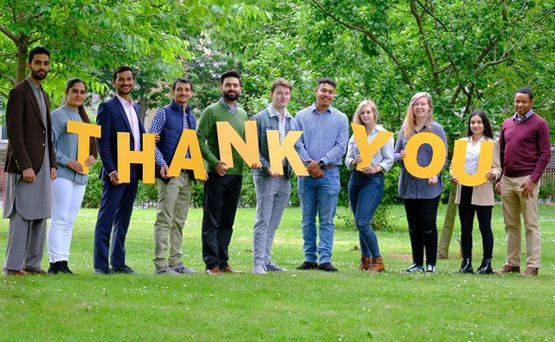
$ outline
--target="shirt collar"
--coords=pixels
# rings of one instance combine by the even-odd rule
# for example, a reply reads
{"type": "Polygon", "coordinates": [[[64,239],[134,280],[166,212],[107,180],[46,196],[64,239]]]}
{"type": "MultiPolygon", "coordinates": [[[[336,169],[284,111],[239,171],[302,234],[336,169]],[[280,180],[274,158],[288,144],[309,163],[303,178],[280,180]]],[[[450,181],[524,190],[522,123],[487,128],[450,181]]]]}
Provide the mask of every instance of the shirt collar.
{"type": "Polygon", "coordinates": [[[134,104],[132,99],[130,98],[131,99],[131,103],[128,102],[122,97],[118,94],[116,94],[116,96],[122,105],[127,106],[133,106],[133,104],[134,104]]]}
{"type": "MultiPolygon", "coordinates": [[[[172,99],[170,106],[171,107],[175,110],[179,110],[181,112],[183,107],[180,105],[176,103],[174,99],[172,99]]],[[[188,104],[187,103],[185,110],[184,115],[189,115],[190,111],[190,108],[188,104]]]]}
{"type": "MultiPolygon", "coordinates": [[[[311,111],[316,113],[319,114],[320,114],[317,109],[315,102],[310,106],[311,111]]],[[[327,112],[331,113],[333,108],[331,105],[321,114],[329,113],[327,112]]]]}
{"type": "Polygon", "coordinates": [[[424,124],[422,128],[418,131],[416,129],[414,130],[416,134],[417,133],[418,133],[428,129],[428,126],[431,126],[431,124],[432,123],[428,122],[424,124]]]}
{"type": "Polygon", "coordinates": [[[518,123],[522,122],[526,120],[534,113],[532,109],[530,109],[522,118],[518,118],[517,114],[516,112],[513,116],[513,119],[518,123]]]}
{"type": "Polygon", "coordinates": [[[42,86],[35,84],[33,81],[32,82],[28,76],[26,79],[29,84],[31,87],[33,91],[37,91],[42,86]]]}
{"type": "MultiPolygon", "coordinates": [[[[272,104],[271,103],[268,107],[269,116],[271,117],[280,116],[280,113],[274,108],[272,104]]],[[[292,117],[288,111],[287,108],[284,108],[284,116],[289,119],[292,118],[292,117]]]]}
{"type": "Polygon", "coordinates": [[[238,103],[237,102],[234,108],[232,108],[222,99],[224,98],[220,98],[219,101],[227,110],[233,114],[235,113],[238,107],[238,103]]]}
{"type": "Polygon", "coordinates": [[[373,129],[371,133],[371,134],[376,133],[380,133],[378,132],[383,131],[385,130],[382,125],[376,124],[373,129]]]}
{"type": "MultiPolygon", "coordinates": [[[[482,135],[478,141],[479,142],[481,142],[486,139],[484,138],[487,136],[483,135],[482,135]]],[[[472,142],[472,136],[469,136],[468,138],[468,142],[472,142]]]]}

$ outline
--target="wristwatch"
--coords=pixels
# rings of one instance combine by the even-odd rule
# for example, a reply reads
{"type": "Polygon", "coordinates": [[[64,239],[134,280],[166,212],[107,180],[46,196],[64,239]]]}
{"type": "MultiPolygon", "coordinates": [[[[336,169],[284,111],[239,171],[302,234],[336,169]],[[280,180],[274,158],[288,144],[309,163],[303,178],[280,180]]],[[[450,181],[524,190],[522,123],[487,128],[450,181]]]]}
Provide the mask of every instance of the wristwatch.
{"type": "Polygon", "coordinates": [[[319,160],[319,164],[320,168],[325,168],[326,165],[323,160],[319,160]]]}

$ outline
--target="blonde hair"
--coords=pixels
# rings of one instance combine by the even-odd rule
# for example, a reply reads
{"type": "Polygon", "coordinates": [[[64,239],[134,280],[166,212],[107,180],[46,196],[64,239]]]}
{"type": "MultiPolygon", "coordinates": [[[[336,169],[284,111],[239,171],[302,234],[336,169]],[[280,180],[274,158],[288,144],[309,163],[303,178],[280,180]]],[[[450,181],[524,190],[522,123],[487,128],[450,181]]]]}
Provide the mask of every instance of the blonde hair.
{"type": "Polygon", "coordinates": [[[292,83],[282,78],[275,79],[271,86],[271,93],[273,94],[276,88],[280,86],[287,87],[291,91],[293,87],[292,83]]]}
{"type": "Polygon", "coordinates": [[[378,118],[378,111],[376,106],[374,102],[370,100],[363,100],[358,106],[354,114],[353,119],[353,123],[364,125],[361,120],[360,117],[363,107],[368,106],[369,106],[371,111],[374,115],[374,124],[377,124],[378,118]]]}
{"type": "MultiPolygon", "coordinates": [[[[411,137],[415,134],[415,126],[416,121],[414,115],[414,110],[413,106],[416,101],[422,97],[426,97],[428,104],[430,108],[426,122],[428,124],[433,122],[433,106],[432,99],[431,95],[427,92],[419,92],[414,95],[411,99],[409,105],[407,109],[405,118],[403,122],[402,129],[402,135],[407,139],[411,137]]],[[[431,130],[430,124],[426,129],[431,130]]]]}

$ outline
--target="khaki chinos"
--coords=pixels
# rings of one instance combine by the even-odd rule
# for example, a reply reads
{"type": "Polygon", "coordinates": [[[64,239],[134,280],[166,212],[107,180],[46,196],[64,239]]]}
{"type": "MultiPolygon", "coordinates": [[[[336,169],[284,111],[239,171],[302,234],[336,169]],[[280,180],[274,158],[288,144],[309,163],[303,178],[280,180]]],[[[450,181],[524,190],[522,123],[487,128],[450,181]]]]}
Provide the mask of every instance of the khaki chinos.
{"type": "Polygon", "coordinates": [[[171,266],[182,265],[182,252],[181,247],[183,230],[187,217],[191,199],[192,188],[190,175],[183,170],[178,177],[174,177],[166,184],[162,180],[158,180],[158,201],[156,221],[154,227],[154,251],[155,257],[153,261],[157,269],[167,266],[171,266]],[[169,253],[166,266],[166,253],[169,248],[169,253]]]}
{"type": "Polygon", "coordinates": [[[521,242],[521,223],[520,216],[524,217],[524,225],[526,233],[526,267],[539,268],[541,255],[541,235],[538,223],[538,204],[539,182],[536,184],[531,197],[527,198],[522,197],[521,192],[521,186],[531,176],[513,177],[502,176],[500,183],[503,210],[507,240],[507,264],[513,267],[520,266],[521,242]]]}

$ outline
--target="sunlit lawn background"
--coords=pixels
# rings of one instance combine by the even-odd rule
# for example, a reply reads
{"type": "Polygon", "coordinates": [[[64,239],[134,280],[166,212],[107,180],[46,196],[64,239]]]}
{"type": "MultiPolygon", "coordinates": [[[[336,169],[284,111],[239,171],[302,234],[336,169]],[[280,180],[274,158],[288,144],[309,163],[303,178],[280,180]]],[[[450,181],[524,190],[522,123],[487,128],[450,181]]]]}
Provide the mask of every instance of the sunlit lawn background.
{"type": "MultiPolygon", "coordinates": [[[[458,238],[460,229],[457,224],[448,259],[438,261],[438,274],[405,274],[401,271],[410,265],[410,245],[402,206],[393,206],[391,210],[394,226],[391,231],[377,233],[387,271],[379,275],[357,272],[359,257],[357,232],[337,219],[333,263],[341,272],[299,271],[293,269],[303,261],[299,208],[288,208],[277,233],[274,248],[274,261],[290,271],[252,276],[252,228],[254,208],[239,209],[230,250],[231,267],[244,270],[246,274],[215,277],[204,275],[201,254],[201,209],[191,209],[184,234],[184,264],[197,270],[199,274],[175,277],[152,275],[154,209],[135,209],[127,240],[127,264],[141,274],[136,276],[95,276],[92,272],[93,233],[97,210],[81,210],[75,229],[69,264],[77,276],[0,277],[0,341],[96,341],[101,340],[126,341],[364,341],[555,341],[555,208],[541,205],[540,226],[542,230],[542,267],[538,278],[526,278],[515,275],[478,276],[456,274],[460,263],[458,238]]],[[[505,238],[500,205],[495,207],[493,223],[495,239],[493,268],[499,268],[504,262],[505,238]]],[[[474,236],[474,268],[481,260],[481,240],[476,226],[474,236]]],[[[3,263],[8,221],[4,219],[0,225],[0,247],[3,263]]],[[[441,228],[444,206],[437,217],[441,228]]],[[[46,252],[42,267],[49,267],[46,252]]]]}

